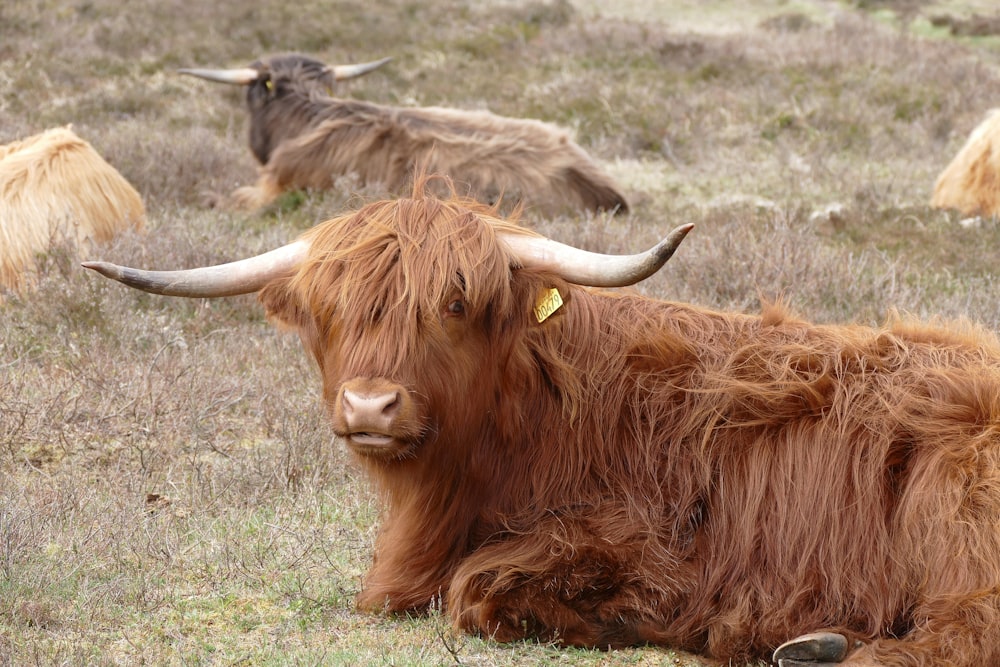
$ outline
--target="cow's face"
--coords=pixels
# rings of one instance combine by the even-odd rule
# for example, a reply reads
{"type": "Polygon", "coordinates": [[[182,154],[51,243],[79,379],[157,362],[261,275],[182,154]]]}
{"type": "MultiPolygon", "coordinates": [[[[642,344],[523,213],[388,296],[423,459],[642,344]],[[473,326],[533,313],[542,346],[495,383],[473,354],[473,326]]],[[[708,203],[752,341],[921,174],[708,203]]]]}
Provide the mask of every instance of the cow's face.
{"type": "Polygon", "coordinates": [[[315,90],[331,94],[337,82],[330,68],[320,61],[300,55],[273,56],[254,63],[250,66],[259,72],[257,78],[247,86],[246,98],[251,117],[250,144],[255,157],[263,164],[267,164],[271,154],[282,141],[301,132],[311,121],[311,115],[307,111],[311,92],[315,90]]]}
{"type": "Polygon", "coordinates": [[[442,205],[432,212],[423,207],[411,212],[406,200],[375,205],[348,219],[338,219],[314,230],[309,258],[294,277],[270,284],[260,295],[271,317],[297,329],[320,367],[324,384],[324,397],[336,432],[360,455],[394,461],[410,457],[442,431],[471,437],[496,415],[497,387],[509,361],[517,330],[529,325],[535,280],[521,280],[533,272],[512,271],[510,256],[497,241],[493,228],[478,216],[442,205]]]}
{"type": "Polygon", "coordinates": [[[96,261],[83,264],[109,277],[146,292],[189,297],[219,297],[258,291],[270,317],[297,330],[322,370],[325,394],[336,429],[355,450],[374,459],[395,460],[411,456],[425,443],[507,442],[522,437],[526,425],[544,422],[555,409],[572,419],[583,410],[588,350],[593,350],[593,309],[582,306],[559,310],[563,304],[585,293],[568,284],[610,286],[630,285],[662,267],[692,226],[683,224],[646,253],[614,258],[580,250],[535,236],[495,216],[495,209],[453,197],[445,201],[422,195],[427,177],[417,179],[413,199],[377,202],[319,225],[297,241],[265,253],[225,265],[177,271],[148,271],[96,261]]]}
{"type": "Polygon", "coordinates": [[[256,80],[247,87],[247,102],[253,112],[276,100],[297,91],[318,89],[331,94],[336,84],[335,78],[330,68],[320,61],[301,55],[294,54],[273,57],[254,62],[250,67],[257,70],[259,74],[256,80]]]}

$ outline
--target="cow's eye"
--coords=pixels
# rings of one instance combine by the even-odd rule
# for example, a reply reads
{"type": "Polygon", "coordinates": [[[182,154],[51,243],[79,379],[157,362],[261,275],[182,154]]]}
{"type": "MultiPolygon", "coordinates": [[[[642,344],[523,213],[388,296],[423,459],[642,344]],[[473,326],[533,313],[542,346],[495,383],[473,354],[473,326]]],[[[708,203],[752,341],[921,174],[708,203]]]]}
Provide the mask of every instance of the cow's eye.
{"type": "Polygon", "coordinates": [[[454,317],[460,317],[464,315],[465,311],[465,305],[463,299],[454,299],[446,306],[446,315],[454,317]]]}

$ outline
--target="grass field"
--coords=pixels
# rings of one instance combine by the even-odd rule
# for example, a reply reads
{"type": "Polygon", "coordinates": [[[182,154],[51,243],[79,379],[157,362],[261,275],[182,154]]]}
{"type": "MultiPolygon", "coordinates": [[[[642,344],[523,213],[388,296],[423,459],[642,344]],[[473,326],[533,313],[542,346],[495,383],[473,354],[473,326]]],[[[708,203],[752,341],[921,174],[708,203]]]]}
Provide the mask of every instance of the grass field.
{"type": "MultiPolygon", "coordinates": [[[[698,225],[665,270],[638,288],[651,295],[744,312],[756,312],[761,299],[783,298],[800,314],[816,321],[879,323],[892,308],[924,317],[966,318],[1000,329],[1000,227],[994,219],[961,226],[957,214],[927,207],[934,180],[990,108],[1000,105],[1000,34],[965,35],[958,27],[998,15],[993,2],[767,0],[758,2],[508,0],[255,3],[5,0],[0,7],[0,144],[69,122],[141,192],[148,210],[149,230],[92,251],[96,258],[161,269],[219,263],[276,247],[328,216],[389,193],[348,180],[326,193],[290,193],[266,211],[244,215],[205,207],[206,196],[252,182],[256,169],[246,144],[246,119],[240,92],[176,74],[179,67],[239,67],[274,51],[302,51],[333,63],[393,57],[391,65],[343,88],[342,94],[386,103],[447,105],[550,120],[572,129],[578,141],[615,175],[634,204],[628,217],[525,215],[526,223],[555,238],[610,252],[635,251],[684,220],[698,225]]],[[[414,618],[361,615],[352,609],[378,527],[379,504],[324,422],[318,375],[296,339],[269,326],[254,298],[185,301],[134,293],[81,270],[71,248],[57,248],[43,259],[38,288],[0,302],[0,665],[570,664],[691,666],[698,658],[655,647],[601,653],[532,643],[502,645],[454,633],[438,609],[414,618]]]]}

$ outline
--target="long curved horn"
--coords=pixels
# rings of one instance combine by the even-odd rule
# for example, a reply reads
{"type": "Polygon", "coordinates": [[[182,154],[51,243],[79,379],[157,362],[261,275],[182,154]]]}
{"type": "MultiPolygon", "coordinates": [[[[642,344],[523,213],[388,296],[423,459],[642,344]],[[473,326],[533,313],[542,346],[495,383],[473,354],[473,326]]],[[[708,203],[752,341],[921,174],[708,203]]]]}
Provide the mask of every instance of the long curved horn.
{"type": "MultiPolygon", "coordinates": [[[[309,248],[308,242],[300,240],[263,254],[222,265],[175,271],[149,271],[96,261],[82,262],[83,266],[136,289],[161,295],[191,297],[222,297],[256,292],[273,279],[290,274],[306,256],[309,248]]],[[[694,225],[686,224],[676,228],[656,245],[645,252],[633,255],[612,255],[590,252],[548,239],[524,235],[504,234],[502,238],[523,266],[551,268],[569,282],[598,287],[616,287],[632,285],[652,275],[665,264],[694,225]]]]}
{"type": "Polygon", "coordinates": [[[120,266],[111,263],[91,261],[83,262],[83,266],[136,289],[161,295],[191,297],[222,297],[256,292],[273,279],[287,275],[294,271],[305,256],[309,247],[308,242],[299,240],[263,254],[221,265],[174,271],[149,271],[120,266]]]}
{"type": "Polygon", "coordinates": [[[586,251],[548,239],[524,235],[503,234],[502,238],[522,265],[528,267],[544,267],[554,270],[566,280],[572,283],[597,287],[620,287],[634,284],[648,277],[657,271],[665,264],[694,225],[686,224],[676,228],[655,246],[642,253],[631,255],[610,255],[586,251]]]}
{"type": "Polygon", "coordinates": [[[215,82],[238,85],[249,85],[256,81],[260,74],[258,70],[251,68],[229,69],[199,69],[186,68],[177,70],[179,73],[193,76],[215,82]]]}
{"type": "Polygon", "coordinates": [[[328,69],[337,81],[353,78],[363,75],[380,67],[392,60],[391,56],[380,59],[380,60],[357,64],[330,66],[328,69]]]}

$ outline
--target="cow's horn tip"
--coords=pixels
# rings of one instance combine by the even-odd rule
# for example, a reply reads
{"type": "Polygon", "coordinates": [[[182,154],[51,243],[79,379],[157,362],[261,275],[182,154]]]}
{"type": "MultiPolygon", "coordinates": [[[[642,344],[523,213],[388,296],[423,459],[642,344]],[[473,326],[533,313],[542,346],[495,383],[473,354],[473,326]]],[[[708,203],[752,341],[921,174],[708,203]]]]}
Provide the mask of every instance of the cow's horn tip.
{"type": "Polygon", "coordinates": [[[88,269],[93,270],[109,278],[114,278],[120,273],[119,268],[117,265],[108,262],[98,261],[81,261],[81,266],[88,269]]]}
{"type": "Polygon", "coordinates": [[[666,238],[663,245],[670,247],[676,248],[680,243],[695,226],[695,223],[685,223],[675,228],[666,238]]]}

